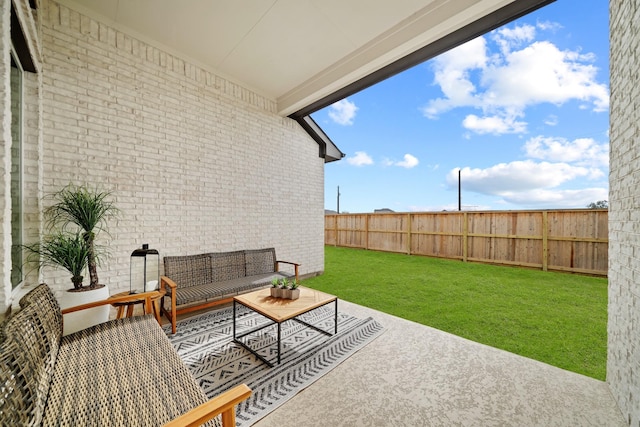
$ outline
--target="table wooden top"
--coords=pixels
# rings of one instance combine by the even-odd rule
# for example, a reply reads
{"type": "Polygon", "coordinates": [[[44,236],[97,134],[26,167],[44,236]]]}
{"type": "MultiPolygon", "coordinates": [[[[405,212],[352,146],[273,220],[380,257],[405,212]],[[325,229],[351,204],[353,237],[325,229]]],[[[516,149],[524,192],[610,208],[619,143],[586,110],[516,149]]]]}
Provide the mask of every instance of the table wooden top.
{"type": "MultiPolygon", "coordinates": [[[[155,292],[151,296],[151,300],[154,301],[159,299],[163,297],[167,292],[163,289],[158,290],[150,291],[137,298],[126,301],[120,302],[116,302],[112,304],[113,306],[135,304],[144,302],[146,296],[143,296],[151,292],[155,292]]],[[[136,293],[132,293],[129,291],[125,291],[109,296],[108,299],[112,299],[125,296],[133,295],[137,295],[136,293]]]]}
{"type": "Polygon", "coordinates": [[[300,287],[300,296],[297,300],[292,300],[281,298],[275,298],[270,296],[270,288],[263,289],[233,297],[234,300],[246,306],[276,322],[280,323],[312,310],[321,306],[337,300],[337,297],[332,295],[308,288],[300,287]]]}

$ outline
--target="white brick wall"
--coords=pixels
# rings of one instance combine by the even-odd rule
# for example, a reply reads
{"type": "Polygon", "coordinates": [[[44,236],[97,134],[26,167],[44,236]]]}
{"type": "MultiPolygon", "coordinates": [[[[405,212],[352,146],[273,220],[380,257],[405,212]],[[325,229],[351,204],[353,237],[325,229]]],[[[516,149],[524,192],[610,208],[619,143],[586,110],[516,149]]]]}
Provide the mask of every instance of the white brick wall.
{"type": "Polygon", "coordinates": [[[640,101],[640,81],[638,55],[640,48],[640,0],[610,0],[610,71],[611,77],[610,152],[609,267],[609,305],[607,381],[625,417],[631,426],[640,426],[640,101]]]}
{"type": "MultiPolygon", "coordinates": [[[[43,131],[42,184],[44,193],[54,192],[69,182],[88,183],[112,191],[122,215],[110,224],[111,239],[102,234],[101,243],[108,244],[110,256],[99,269],[100,280],[115,290],[129,287],[129,257],[132,250],[146,243],[160,251],[161,256],[275,246],[278,258],[302,263],[301,274],[323,271],[323,160],[318,157],[318,146],[295,121],[277,116],[274,102],[108,26],[51,1],[42,4],[43,88],[43,131]]],[[[46,270],[43,278],[59,292],[70,286],[68,274],[46,270]]]]}
{"type": "Polygon", "coordinates": [[[10,72],[10,15],[11,1],[1,1],[0,6],[0,26],[2,33],[0,40],[0,75],[2,79],[0,86],[0,109],[2,116],[0,123],[0,148],[2,152],[2,160],[0,164],[0,223],[2,239],[2,245],[0,245],[0,278],[4,284],[0,289],[0,307],[3,311],[8,306],[11,298],[11,283],[10,279],[11,269],[11,225],[10,221],[11,215],[10,189],[11,145],[10,72]]]}

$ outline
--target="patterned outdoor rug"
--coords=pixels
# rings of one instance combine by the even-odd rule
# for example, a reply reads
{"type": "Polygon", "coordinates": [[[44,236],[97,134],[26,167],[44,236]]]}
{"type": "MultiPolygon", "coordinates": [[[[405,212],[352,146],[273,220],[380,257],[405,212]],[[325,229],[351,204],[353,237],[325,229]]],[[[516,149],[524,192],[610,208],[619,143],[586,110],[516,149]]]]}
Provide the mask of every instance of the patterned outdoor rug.
{"type": "MultiPolygon", "coordinates": [[[[171,336],[169,324],[164,329],[181,358],[191,371],[207,395],[211,398],[241,383],[246,383],[252,390],[252,396],[238,407],[236,413],[238,426],[248,427],[281,405],[369,343],[383,331],[383,327],[371,318],[360,319],[338,312],[338,334],[330,336],[322,334],[295,321],[287,321],[282,324],[282,343],[281,364],[277,366],[277,326],[271,326],[242,339],[249,346],[275,365],[272,369],[238,344],[232,342],[232,308],[230,307],[179,321],[176,334],[171,336]]],[[[333,334],[334,328],[334,304],[329,304],[299,317],[305,321],[333,334]]],[[[238,334],[269,322],[267,318],[238,305],[237,322],[238,334]]]]}

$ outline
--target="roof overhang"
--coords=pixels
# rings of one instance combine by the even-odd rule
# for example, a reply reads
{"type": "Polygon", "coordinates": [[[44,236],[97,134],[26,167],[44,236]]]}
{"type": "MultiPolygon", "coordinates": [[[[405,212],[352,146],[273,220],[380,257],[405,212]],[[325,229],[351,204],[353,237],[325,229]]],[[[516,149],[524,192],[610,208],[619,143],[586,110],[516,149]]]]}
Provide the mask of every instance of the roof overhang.
{"type": "MultiPolygon", "coordinates": [[[[510,3],[490,13],[472,21],[464,26],[441,37],[421,47],[382,67],[373,70],[361,78],[342,86],[337,86],[334,90],[324,89],[327,94],[321,98],[310,98],[308,104],[300,103],[303,107],[289,116],[295,118],[310,114],[401,72],[437,56],[464,43],[506,24],[548,4],[555,2],[557,0],[519,0],[510,3]]],[[[323,91],[317,90],[314,95],[318,95],[323,91]]],[[[329,80],[326,87],[329,88],[329,80]]]]}
{"type": "MultiPolygon", "coordinates": [[[[328,105],[547,4],[554,0],[229,0],[56,0],[89,16],[94,16],[150,44],[189,60],[202,67],[276,101],[279,115],[293,117],[308,131],[317,127],[303,117],[328,105]]],[[[339,151],[330,141],[329,148],[323,152],[338,155],[339,151]]],[[[312,135],[316,141],[324,140],[327,135],[312,135]]]]}

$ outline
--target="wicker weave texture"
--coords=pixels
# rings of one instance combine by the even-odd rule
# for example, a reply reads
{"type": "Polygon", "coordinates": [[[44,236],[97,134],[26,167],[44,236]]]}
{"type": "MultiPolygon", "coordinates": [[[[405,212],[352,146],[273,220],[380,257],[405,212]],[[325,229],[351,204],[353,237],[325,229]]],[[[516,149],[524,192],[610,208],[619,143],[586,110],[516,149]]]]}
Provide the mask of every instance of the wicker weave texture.
{"type": "Polygon", "coordinates": [[[153,317],[149,315],[110,321],[63,337],[42,426],[160,426],[207,400],[205,395],[171,346],[167,338],[153,317]]]}
{"type": "Polygon", "coordinates": [[[40,285],[20,300],[21,310],[11,316],[4,325],[3,332],[4,339],[0,347],[0,423],[7,426],[28,425],[40,425],[56,363],[62,331],[62,318],[57,301],[46,285],[40,285]]]}
{"type": "MultiPolygon", "coordinates": [[[[178,305],[200,301],[204,301],[252,289],[261,286],[264,282],[256,283],[258,276],[273,274],[275,270],[275,248],[226,252],[179,256],[170,256],[164,257],[164,274],[173,280],[178,286],[176,301],[178,305]]],[[[168,291],[168,296],[172,292],[168,291]]]]}
{"type": "Polygon", "coordinates": [[[233,252],[211,253],[212,277],[212,282],[221,282],[241,278],[246,276],[245,257],[244,251],[231,251],[233,252]]]}
{"type": "Polygon", "coordinates": [[[180,287],[185,287],[203,285],[213,282],[211,259],[210,254],[198,254],[187,256],[172,256],[164,257],[164,274],[169,277],[180,287]]]}
{"type": "Polygon", "coordinates": [[[176,289],[176,304],[181,305],[218,299],[230,295],[234,295],[259,288],[270,284],[272,279],[278,279],[291,276],[281,273],[268,273],[247,277],[202,285],[176,289]]]}
{"type": "Polygon", "coordinates": [[[268,249],[250,250],[245,251],[246,272],[246,276],[252,276],[267,273],[275,272],[275,263],[276,259],[275,252],[275,248],[266,248],[268,249]]]}
{"type": "MultiPolygon", "coordinates": [[[[62,316],[56,299],[46,285],[40,285],[25,296],[20,302],[22,308],[4,323],[0,345],[0,426],[160,426],[206,401],[206,397],[187,368],[182,362],[153,316],[126,318],[101,324],[62,338],[62,316]]],[[[206,425],[219,426],[219,418],[206,425]]]]}

